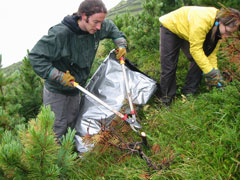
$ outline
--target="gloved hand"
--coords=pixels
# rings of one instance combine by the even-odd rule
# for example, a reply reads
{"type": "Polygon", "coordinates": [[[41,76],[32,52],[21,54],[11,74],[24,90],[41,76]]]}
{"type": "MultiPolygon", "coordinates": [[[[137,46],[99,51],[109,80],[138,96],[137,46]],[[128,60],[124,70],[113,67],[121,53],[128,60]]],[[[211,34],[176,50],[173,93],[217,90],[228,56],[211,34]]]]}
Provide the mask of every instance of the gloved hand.
{"type": "Polygon", "coordinates": [[[120,47],[115,50],[116,57],[118,60],[122,57],[125,57],[127,53],[126,48],[124,47],[120,47]]]}
{"type": "Polygon", "coordinates": [[[75,81],[75,78],[71,75],[69,71],[67,69],[66,73],[63,73],[61,78],[60,83],[64,86],[66,86],[73,87],[72,83],[69,81],[75,81]]]}
{"type": "Polygon", "coordinates": [[[208,73],[207,74],[203,74],[205,78],[205,81],[209,89],[210,88],[215,87],[220,88],[224,86],[225,86],[225,82],[224,82],[219,70],[214,68],[208,73]]]}

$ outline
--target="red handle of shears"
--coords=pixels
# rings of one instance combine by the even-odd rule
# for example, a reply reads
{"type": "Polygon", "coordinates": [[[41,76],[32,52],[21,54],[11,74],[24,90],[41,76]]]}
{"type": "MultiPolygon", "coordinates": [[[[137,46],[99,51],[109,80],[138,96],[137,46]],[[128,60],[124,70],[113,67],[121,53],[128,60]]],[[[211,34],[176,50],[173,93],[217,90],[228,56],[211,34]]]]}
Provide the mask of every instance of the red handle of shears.
{"type": "Polygon", "coordinates": [[[120,59],[120,64],[125,64],[125,62],[124,57],[120,57],[119,61],[120,59]]]}

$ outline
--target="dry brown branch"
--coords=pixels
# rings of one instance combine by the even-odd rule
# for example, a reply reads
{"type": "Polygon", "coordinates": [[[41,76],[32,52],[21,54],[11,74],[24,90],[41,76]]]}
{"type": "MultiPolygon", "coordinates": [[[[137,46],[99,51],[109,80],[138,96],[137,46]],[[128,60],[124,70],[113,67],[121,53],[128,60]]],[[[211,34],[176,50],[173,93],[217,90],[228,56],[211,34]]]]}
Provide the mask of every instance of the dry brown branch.
{"type": "Polygon", "coordinates": [[[149,169],[158,170],[160,170],[168,168],[171,164],[174,158],[169,159],[171,160],[166,160],[166,158],[159,163],[155,163],[143,152],[143,148],[141,147],[147,146],[146,137],[144,137],[143,136],[142,141],[132,142],[125,142],[123,138],[117,133],[113,127],[109,127],[107,130],[105,127],[105,131],[108,133],[102,132],[104,134],[99,142],[99,144],[102,144],[104,149],[105,148],[111,146],[125,152],[118,160],[118,162],[122,161],[124,159],[128,156],[137,155],[141,157],[146,163],[149,169]],[[111,140],[114,139],[115,139],[115,141],[111,140]]]}

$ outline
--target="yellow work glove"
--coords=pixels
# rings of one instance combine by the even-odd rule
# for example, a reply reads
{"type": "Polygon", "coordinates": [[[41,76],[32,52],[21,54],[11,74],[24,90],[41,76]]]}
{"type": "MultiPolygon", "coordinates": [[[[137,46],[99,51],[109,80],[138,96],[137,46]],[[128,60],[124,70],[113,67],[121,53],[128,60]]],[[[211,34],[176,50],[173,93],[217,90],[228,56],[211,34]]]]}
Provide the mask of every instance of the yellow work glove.
{"type": "Polygon", "coordinates": [[[60,83],[64,86],[74,87],[73,86],[72,84],[71,81],[75,81],[75,78],[71,75],[69,71],[67,69],[66,73],[62,73],[64,74],[62,75],[60,83]]]}
{"type": "Polygon", "coordinates": [[[118,60],[122,57],[125,57],[127,53],[126,48],[122,47],[120,47],[115,50],[116,57],[118,60]]]}

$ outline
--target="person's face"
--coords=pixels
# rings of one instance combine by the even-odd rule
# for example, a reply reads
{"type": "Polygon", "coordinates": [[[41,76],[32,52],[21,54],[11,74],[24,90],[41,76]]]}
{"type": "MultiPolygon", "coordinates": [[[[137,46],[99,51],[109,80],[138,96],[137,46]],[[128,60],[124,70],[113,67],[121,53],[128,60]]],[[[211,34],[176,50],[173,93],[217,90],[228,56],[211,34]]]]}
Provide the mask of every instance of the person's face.
{"type": "Polygon", "coordinates": [[[96,31],[101,29],[102,22],[103,22],[106,16],[106,13],[98,13],[94,14],[88,17],[84,14],[82,14],[82,19],[80,23],[80,28],[85,31],[89,32],[90,34],[94,34],[96,31]]]}
{"type": "Polygon", "coordinates": [[[219,29],[220,27],[220,32],[223,37],[228,37],[233,33],[237,31],[238,31],[238,26],[235,26],[231,24],[232,25],[224,25],[224,24],[220,22],[220,26],[219,29]]]}

